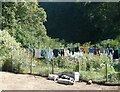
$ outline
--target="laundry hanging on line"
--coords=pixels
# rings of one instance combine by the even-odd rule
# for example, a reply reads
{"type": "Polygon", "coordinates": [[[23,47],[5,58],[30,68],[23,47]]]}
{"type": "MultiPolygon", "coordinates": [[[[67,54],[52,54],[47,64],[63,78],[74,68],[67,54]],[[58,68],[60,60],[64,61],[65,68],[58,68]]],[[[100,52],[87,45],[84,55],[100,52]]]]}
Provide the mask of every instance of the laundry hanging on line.
{"type": "Polygon", "coordinates": [[[92,53],[94,53],[94,48],[89,48],[89,52],[92,53]]]}
{"type": "Polygon", "coordinates": [[[85,53],[88,53],[89,51],[88,47],[85,47],[84,50],[85,53]]]}
{"type": "Polygon", "coordinates": [[[53,57],[53,51],[48,49],[47,51],[46,49],[46,59],[50,61],[53,57]]]}
{"type": "Polygon", "coordinates": [[[40,49],[36,49],[35,52],[35,56],[38,60],[41,56],[41,52],[40,49]]]}
{"type": "Polygon", "coordinates": [[[118,59],[119,57],[118,53],[118,49],[116,49],[115,51],[114,49],[113,59],[118,59]]]}
{"type": "Polygon", "coordinates": [[[120,47],[118,50],[119,58],[120,56],[120,47]]]}
{"type": "MultiPolygon", "coordinates": [[[[120,49],[118,49],[118,56],[117,53],[116,55],[117,51],[115,51],[111,48],[103,49],[105,48],[99,48],[101,49],[93,47],[87,48],[89,47],[80,48],[80,49],[77,47],[73,47],[75,48],[69,48],[67,49],[67,47],[65,51],[65,49],[54,49],[52,50],[53,56],[57,57],[60,56],[64,56],[68,55],[71,53],[73,55],[77,55],[74,53],[78,52],[82,52],[89,53],[87,52],[92,53],[94,53],[94,55],[98,54],[105,53],[108,55],[113,55],[113,59],[120,57],[120,49]],[[65,55],[66,51],[67,51],[67,54],[65,55]]],[[[31,52],[33,52],[35,57],[39,59],[40,58],[44,56],[47,57],[47,53],[45,52],[48,50],[43,49],[39,50],[41,49],[30,49],[31,52]]]]}
{"type": "Polygon", "coordinates": [[[45,56],[45,50],[43,48],[41,51],[41,56],[45,56]]]}

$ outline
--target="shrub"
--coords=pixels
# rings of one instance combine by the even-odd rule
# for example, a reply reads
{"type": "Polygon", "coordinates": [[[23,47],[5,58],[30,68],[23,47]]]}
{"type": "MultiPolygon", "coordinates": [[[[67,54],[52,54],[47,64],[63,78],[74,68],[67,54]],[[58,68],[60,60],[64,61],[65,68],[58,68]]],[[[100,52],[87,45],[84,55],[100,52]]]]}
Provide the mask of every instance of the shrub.
{"type": "Polygon", "coordinates": [[[2,66],[2,71],[5,71],[12,72],[12,67],[13,69],[12,64],[12,60],[13,59],[9,58],[5,60],[2,66]]]}
{"type": "Polygon", "coordinates": [[[120,83],[120,72],[117,72],[113,73],[108,76],[109,80],[109,82],[111,82],[120,83]]]}
{"type": "Polygon", "coordinates": [[[3,30],[4,31],[0,31],[0,42],[2,41],[2,43],[0,43],[0,51],[1,51],[0,54],[0,61],[4,61],[2,63],[2,70],[4,71],[17,72],[15,73],[22,72],[26,67],[27,69],[30,65],[31,57],[30,59],[31,55],[30,57],[31,54],[26,50],[22,48],[21,49],[21,44],[16,42],[15,39],[16,38],[11,37],[9,33],[8,32],[3,30]]]}
{"type": "MultiPolygon", "coordinates": [[[[56,58],[54,58],[54,65],[60,68],[68,68],[69,66],[69,61],[64,57],[59,56],[56,58]]],[[[51,63],[52,65],[52,62],[51,63]]]]}
{"type": "Polygon", "coordinates": [[[102,74],[98,72],[88,71],[81,71],[80,74],[80,80],[86,80],[86,81],[90,80],[98,82],[104,82],[105,80],[105,76],[102,74]]]}
{"type": "Polygon", "coordinates": [[[114,64],[113,66],[116,72],[120,72],[120,64],[114,64]]]}

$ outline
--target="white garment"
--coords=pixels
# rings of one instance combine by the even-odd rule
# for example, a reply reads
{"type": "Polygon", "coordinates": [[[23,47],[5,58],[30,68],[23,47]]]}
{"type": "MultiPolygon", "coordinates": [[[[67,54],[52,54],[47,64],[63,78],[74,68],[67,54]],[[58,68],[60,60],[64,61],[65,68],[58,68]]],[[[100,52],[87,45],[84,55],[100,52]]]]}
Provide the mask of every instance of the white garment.
{"type": "Polygon", "coordinates": [[[40,49],[36,49],[35,52],[35,56],[36,58],[40,58],[41,57],[41,53],[40,49]]]}
{"type": "Polygon", "coordinates": [[[65,51],[65,56],[68,56],[69,54],[69,50],[65,50],[64,53],[65,51]]]}

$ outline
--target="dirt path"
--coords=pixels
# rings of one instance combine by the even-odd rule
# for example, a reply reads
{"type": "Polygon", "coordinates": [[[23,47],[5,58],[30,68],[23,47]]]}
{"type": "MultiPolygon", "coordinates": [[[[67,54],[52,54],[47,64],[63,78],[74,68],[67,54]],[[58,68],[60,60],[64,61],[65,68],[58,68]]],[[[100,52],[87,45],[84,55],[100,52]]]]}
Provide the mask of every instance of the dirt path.
{"type": "Polygon", "coordinates": [[[86,85],[86,83],[82,82],[77,83],[79,82],[77,82],[73,85],[67,85],[59,84],[55,82],[42,77],[29,75],[17,74],[8,73],[4,72],[0,72],[0,91],[1,89],[4,90],[117,90],[118,88],[118,86],[102,86],[95,84],[90,85],[86,85]]]}

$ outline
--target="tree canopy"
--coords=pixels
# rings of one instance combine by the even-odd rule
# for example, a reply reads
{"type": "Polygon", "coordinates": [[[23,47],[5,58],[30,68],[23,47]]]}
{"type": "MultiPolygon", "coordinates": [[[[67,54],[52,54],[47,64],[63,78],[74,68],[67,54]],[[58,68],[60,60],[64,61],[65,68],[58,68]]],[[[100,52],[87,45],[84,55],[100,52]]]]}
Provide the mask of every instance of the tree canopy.
{"type": "Polygon", "coordinates": [[[48,16],[47,20],[48,20],[45,24],[47,29],[48,35],[52,37],[53,38],[58,38],[63,39],[68,42],[72,42],[74,43],[78,42],[83,43],[91,41],[93,43],[108,39],[114,39],[118,36],[120,36],[120,3],[94,3],[85,2],[87,3],[81,3],[75,2],[77,3],[41,3],[41,5],[45,10],[48,16]]]}
{"type": "Polygon", "coordinates": [[[1,5],[3,5],[2,8],[2,21],[3,19],[2,25],[2,29],[8,30],[10,34],[14,37],[15,37],[18,42],[23,43],[21,44],[25,47],[28,47],[30,43],[33,47],[36,47],[38,44],[37,43],[42,41],[47,37],[46,33],[46,29],[44,25],[43,24],[46,20],[47,15],[46,14],[46,13],[43,8],[39,8],[37,2],[31,2],[33,3],[27,2],[7,2],[6,4],[6,2],[1,5]]]}

